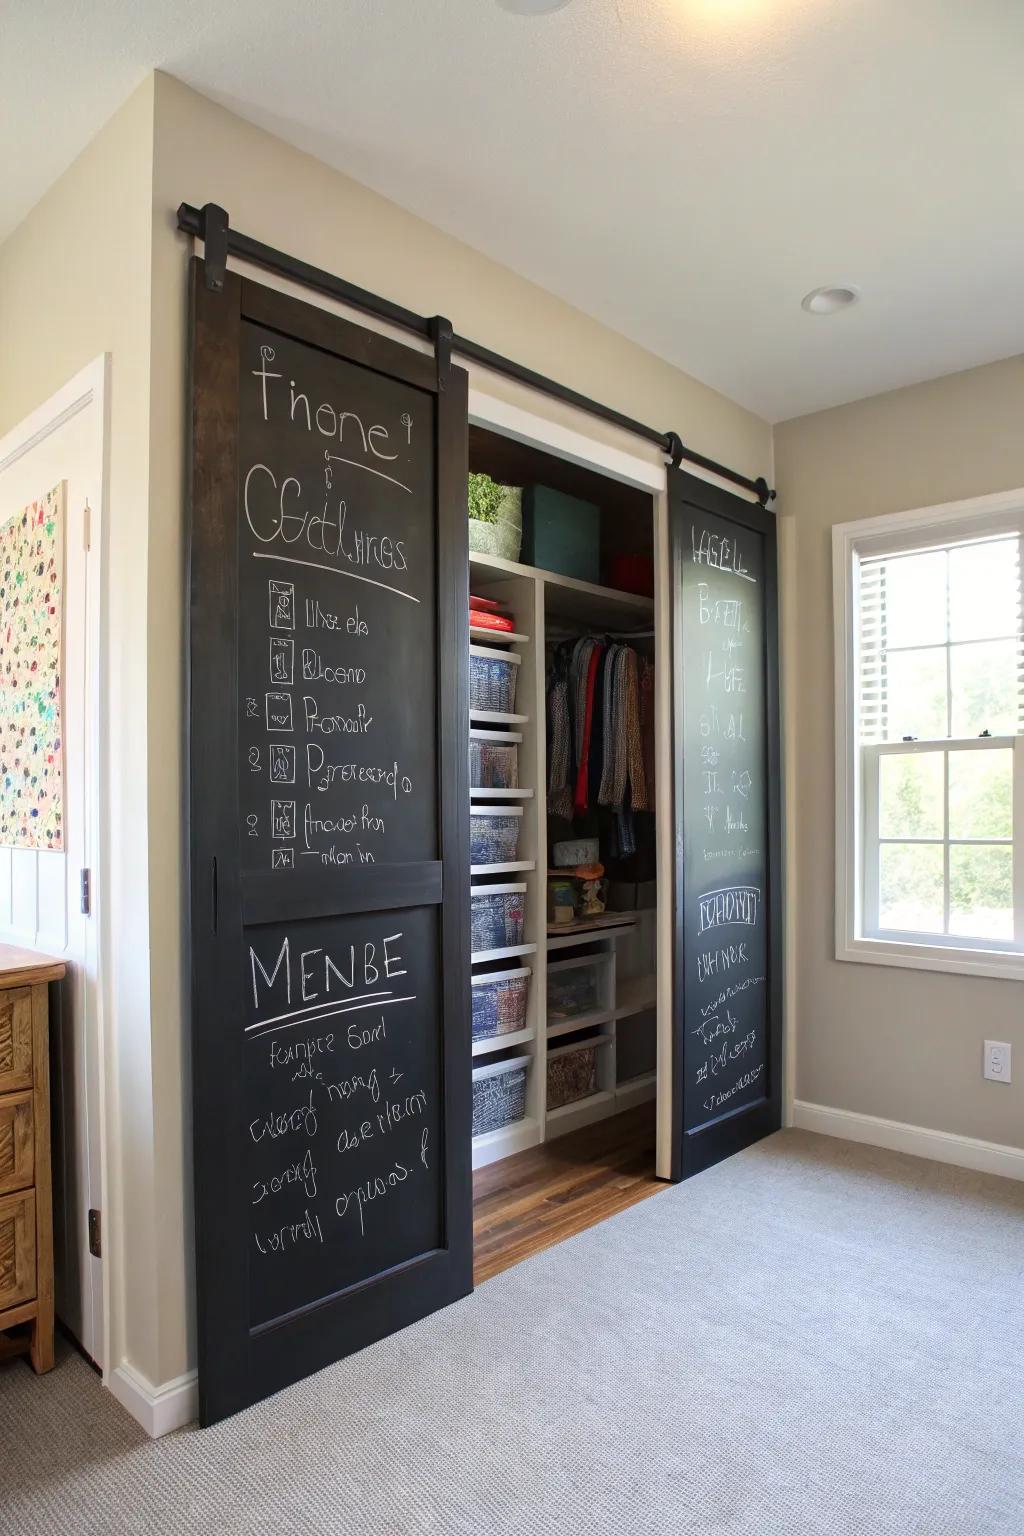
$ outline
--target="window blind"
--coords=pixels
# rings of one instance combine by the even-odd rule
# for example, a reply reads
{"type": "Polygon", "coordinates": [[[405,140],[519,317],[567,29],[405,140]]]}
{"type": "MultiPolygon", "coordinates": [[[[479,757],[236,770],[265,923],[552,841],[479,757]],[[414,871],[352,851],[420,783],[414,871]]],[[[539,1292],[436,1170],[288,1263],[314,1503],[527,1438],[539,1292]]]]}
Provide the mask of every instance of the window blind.
{"type": "MultiPolygon", "coordinates": [[[[1005,642],[991,660],[991,667],[1008,671],[1003,685],[1015,699],[1015,707],[1001,721],[998,729],[1024,733],[1024,602],[1022,598],[1021,534],[1016,533],[993,538],[964,540],[859,558],[858,587],[858,642],[856,666],[859,738],[866,745],[904,739],[904,725],[893,706],[891,682],[893,657],[917,650],[955,652],[970,646],[1005,642]],[[986,614],[995,612],[982,585],[972,597],[978,637],[960,638],[951,621],[949,555],[982,544],[999,564],[1002,602],[986,630],[986,614]],[[920,635],[916,636],[913,604],[908,605],[906,580],[898,581],[900,563],[938,555],[946,555],[945,635],[936,634],[934,604],[928,618],[922,611],[920,635]],[[898,627],[899,644],[892,642],[898,627]]],[[[962,625],[964,606],[962,594],[957,614],[962,625]]],[[[946,679],[954,678],[954,669],[947,664],[946,679]]],[[[956,682],[950,680],[946,687],[955,692],[956,682]]]]}

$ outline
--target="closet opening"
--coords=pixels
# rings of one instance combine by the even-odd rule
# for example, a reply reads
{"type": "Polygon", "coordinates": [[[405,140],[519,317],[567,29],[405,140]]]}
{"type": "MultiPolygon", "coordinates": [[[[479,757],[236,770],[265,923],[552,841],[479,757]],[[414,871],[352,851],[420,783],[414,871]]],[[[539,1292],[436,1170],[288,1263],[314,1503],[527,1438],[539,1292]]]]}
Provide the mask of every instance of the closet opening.
{"type": "Polygon", "coordinates": [[[469,427],[470,510],[470,719],[474,1230],[476,1283],[663,1188],[655,1173],[659,992],[668,999],[658,966],[659,888],[671,871],[671,828],[658,824],[654,676],[669,652],[659,655],[655,502],[651,493],[482,426],[469,427]]]}

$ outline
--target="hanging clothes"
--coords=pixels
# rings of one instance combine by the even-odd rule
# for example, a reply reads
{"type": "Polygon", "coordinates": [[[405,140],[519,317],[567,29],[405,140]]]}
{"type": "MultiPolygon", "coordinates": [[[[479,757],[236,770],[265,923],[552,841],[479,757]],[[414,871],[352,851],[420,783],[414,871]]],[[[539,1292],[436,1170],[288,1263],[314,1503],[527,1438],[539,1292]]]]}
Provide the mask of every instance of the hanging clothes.
{"type": "Polygon", "coordinates": [[[569,782],[573,764],[573,739],[569,703],[570,691],[568,655],[561,646],[554,653],[548,677],[547,699],[548,773],[548,811],[553,816],[572,819],[573,796],[569,782]]]}
{"type": "Polygon", "coordinates": [[[654,667],[631,646],[606,637],[586,636],[553,648],[547,683],[547,715],[549,756],[548,807],[550,814],[567,819],[581,818],[599,807],[613,813],[610,856],[625,857],[637,851],[634,812],[654,810],[654,667]]]}

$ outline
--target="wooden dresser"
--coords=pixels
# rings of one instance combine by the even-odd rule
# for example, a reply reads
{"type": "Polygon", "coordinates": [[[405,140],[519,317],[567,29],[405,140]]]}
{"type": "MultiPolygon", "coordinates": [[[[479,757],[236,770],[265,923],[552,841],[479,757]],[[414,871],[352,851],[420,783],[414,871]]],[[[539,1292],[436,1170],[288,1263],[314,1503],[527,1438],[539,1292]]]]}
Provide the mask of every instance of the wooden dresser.
{"type": "Polygon", "coordinates": [[[51,1370],[54,1362],[54,1302],[48,1018],[48,985],[64,977],[65,963],[41,954],[0,944],[0,1358],[27,1350],[36,1372],[51,1370]]]}

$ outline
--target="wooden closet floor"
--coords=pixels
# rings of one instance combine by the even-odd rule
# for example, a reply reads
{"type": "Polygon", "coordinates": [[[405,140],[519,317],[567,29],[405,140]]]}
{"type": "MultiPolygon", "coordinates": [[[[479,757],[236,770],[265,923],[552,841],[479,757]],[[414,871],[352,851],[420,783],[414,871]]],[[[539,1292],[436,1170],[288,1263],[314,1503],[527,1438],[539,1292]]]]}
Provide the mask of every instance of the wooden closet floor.
{"type": "Polygon", "coordinates": [[[668,1186],[655,1177],[655,1106],[651,1102],[482,1168],[474,1174],[474,1280],[477,1285],[528,1257],[613,1215],[668,1186]]]}

